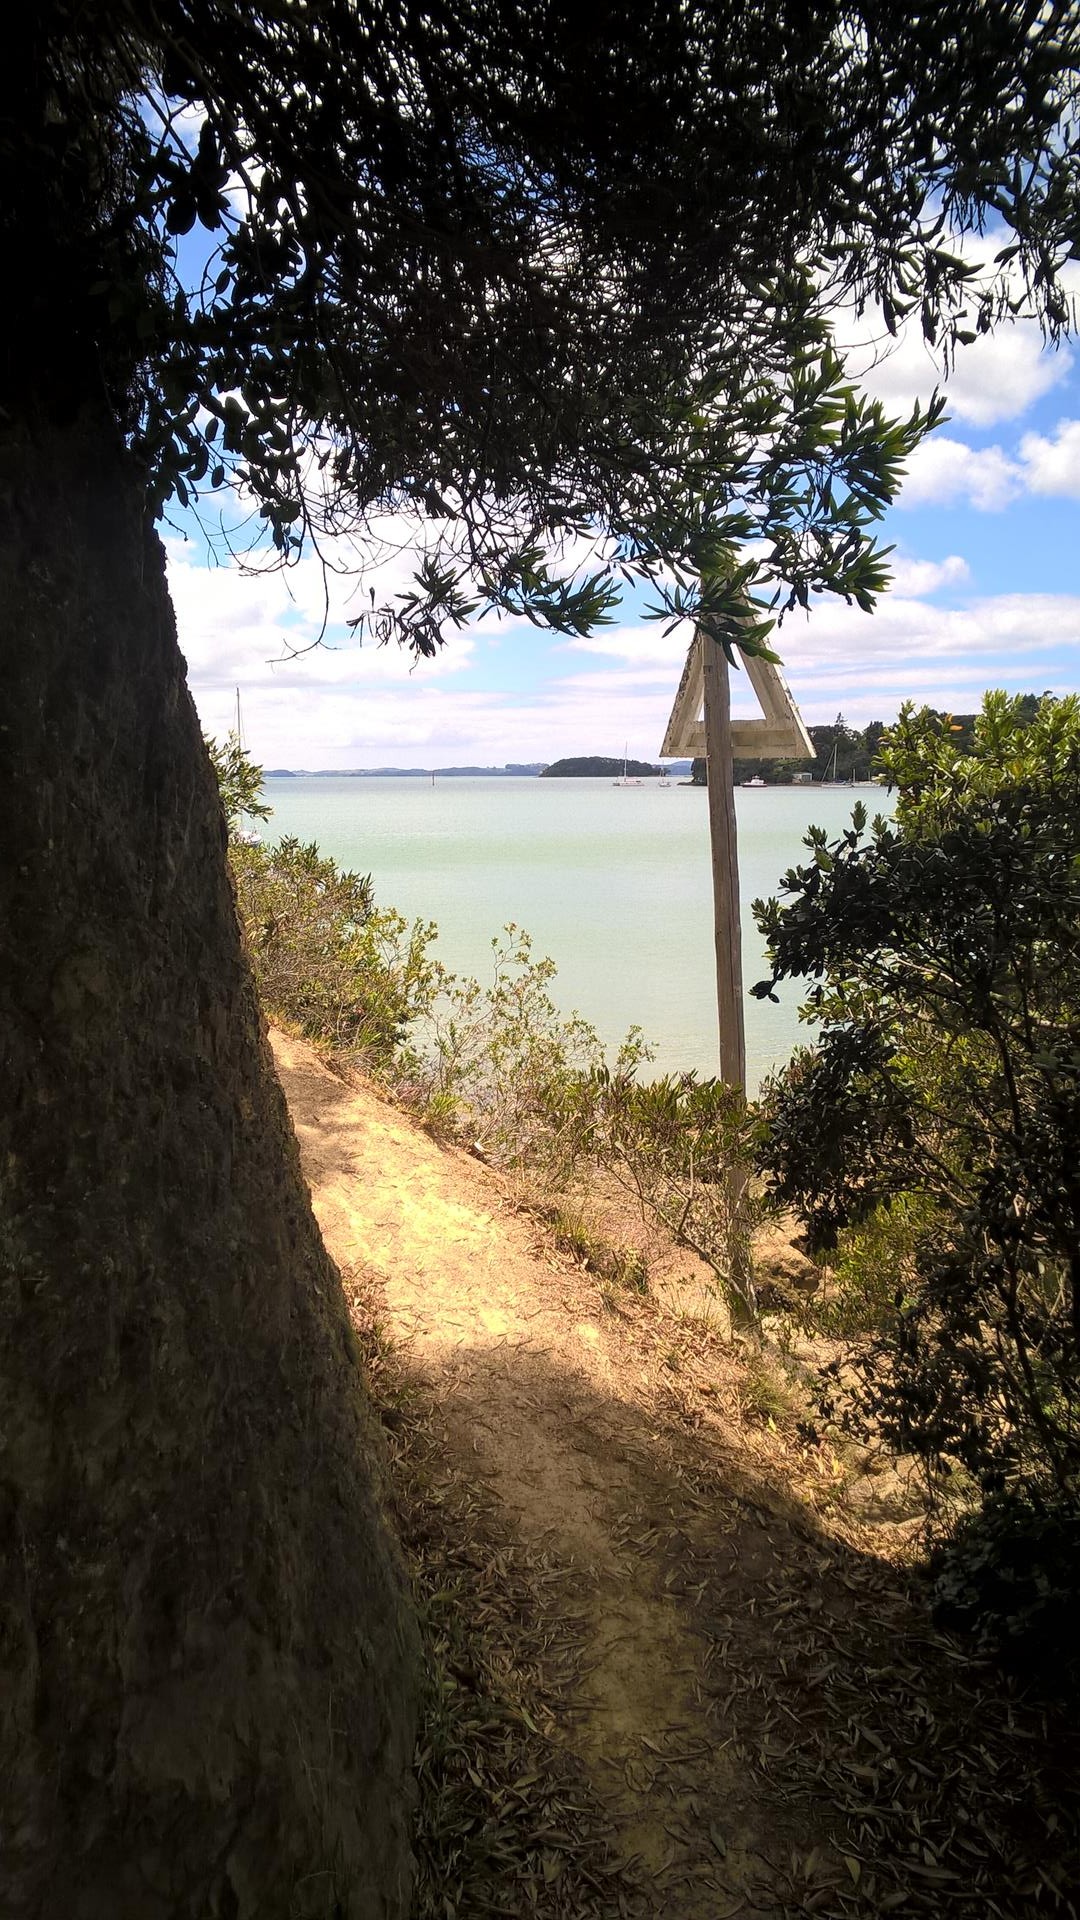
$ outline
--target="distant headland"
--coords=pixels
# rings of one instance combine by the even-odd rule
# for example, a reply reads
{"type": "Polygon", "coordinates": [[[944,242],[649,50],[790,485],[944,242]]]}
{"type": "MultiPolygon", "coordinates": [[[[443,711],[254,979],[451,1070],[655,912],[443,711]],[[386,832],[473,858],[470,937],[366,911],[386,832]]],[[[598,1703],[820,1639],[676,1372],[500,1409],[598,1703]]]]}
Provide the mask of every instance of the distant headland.
{"type": "MultiPolygon", "coordinates": [[[[611,778],[625,776],[642,779],[662,777],[664,767],[638,760],[595,756],[561,758],[543,769],[542,777],[557,778],[611,778]]],[[[674,763],[669,770],[676,772],[688,771],[690,762],[674,763]]]]}
{"type": "MultiPolygon", "coordinates": [[[[329,768],[315,769],[272,767],[264,768],[264,779],[322,778],[362,779],[367,778],[540,777],[614,777],[623,775],[624,763],[621,758],[590,756],[562,759],[555,762],[510,763],[500,766],[461,765],[449,766],[385,766],[369,768],[329,768]]],[[[624,769],[629,776],[640,778],[660,777],[665,771],[664,767],[629,759],[624,769]]],[[[669,762],[666,771],[681,778],[689,774],[691,765],[689,759],[669,762]]]]}
{"type": "Polygon", "coordinates": [[[411,767],[387,766],[372,768],[331,768],[315,769],[265,768],[264,778],[343,778],[428,777],[435,775],[442,777],[482,776],[487,777],[538,776],[547,770],[546,763],[508,763],[502,766],[487,766],[469,765],[434,767],[415,766],[411,767]]]}

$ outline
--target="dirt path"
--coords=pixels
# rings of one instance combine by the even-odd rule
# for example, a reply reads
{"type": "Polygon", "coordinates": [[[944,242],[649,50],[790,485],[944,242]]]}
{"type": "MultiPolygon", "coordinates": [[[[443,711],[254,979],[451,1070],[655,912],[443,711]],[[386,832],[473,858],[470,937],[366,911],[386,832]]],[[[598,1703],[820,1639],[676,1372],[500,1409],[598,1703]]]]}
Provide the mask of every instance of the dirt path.
{"type": "MultiPolygon", "coordinates": [[[[989,1887],[1005,1916],[1029,1911],[1020,1888],[1046,1850],[1047,1808],[1006,1782],[993,1742],[1005,1705],[986,1706],[985,1676],[926,1626],[867,1530],[830,1538],[810,1506],[765,1483],[739,1435],[739,1380],[720,1344],[700,1323],[629,1295],[615,1303],[512,1204],[498,1177],[463,1153],[443,1149],[371,1090],[336,1079],[304,1045],[275,1034],[274,1048],[322,1230],[357,1306],[377,1285],[380,1314],[412,1383],[437,1406],[454,1469],[483,1491],[534,1571],[534,1603],[565,1706],[548,1728],[577,1761],[587,1794],[606,1810],[611,1846],[631,1877],[590,1911],[711,1920],[740,1913],[913,1914],[986,1914],[989,1887]],[[936,1767],[955,1783],[946,1807],[937,1788],[936,1767]]],[[[807,1447],[806,1483],[826,1470],[807,1447]]],[[[562,1871],[555,1838],[550,1878],[562,1871]]]]}

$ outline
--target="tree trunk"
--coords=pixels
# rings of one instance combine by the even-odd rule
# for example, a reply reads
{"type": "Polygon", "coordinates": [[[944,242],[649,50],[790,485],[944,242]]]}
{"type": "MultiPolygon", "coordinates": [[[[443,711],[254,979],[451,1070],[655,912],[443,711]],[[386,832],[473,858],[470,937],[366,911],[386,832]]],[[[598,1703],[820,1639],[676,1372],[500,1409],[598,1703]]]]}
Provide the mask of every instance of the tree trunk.
{"type": "Polygon", "coordinates": [[[337,1275],[320,1244],[239,939],[224,855],[225,829],[178,652],[159,542],[143,520],[139,478],[106,431],[86,421],[66,429],[5,429],[0,447],[0,1304],[3,1317],[0,1514],[5,1553],[0,1630],[0,1765],[3,1781],[2,1909],[6,1920],[186,1920],[403,1914],[409,1893],[408,1779],[419,1668],[412,1614],[380,1504],[380,1461],[337,1275]]]}

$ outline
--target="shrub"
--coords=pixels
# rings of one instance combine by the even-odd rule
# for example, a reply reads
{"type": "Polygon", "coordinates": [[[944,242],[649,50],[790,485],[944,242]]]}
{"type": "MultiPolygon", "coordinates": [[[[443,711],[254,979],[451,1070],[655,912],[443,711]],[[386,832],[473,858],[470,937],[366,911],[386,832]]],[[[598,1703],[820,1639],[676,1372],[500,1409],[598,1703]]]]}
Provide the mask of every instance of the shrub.
{"type": "Polygon", "coordinates": [[[273,811],[261,797],[263,777],[262,769],[251,760],[236,732],[230,732],[222,742],[206,737],[205,743],[217,781],[219,793],[231,837],[239,837],[245,819],[268,819],[273,811]]]}
{"type": "Polygon", "coordinates": [[[710,1266],[735,1318],[747,1325],[757,1316],[749,1248],[751,1226],[762,1208],[747,1190],[746,1176],[754,1135],[754,1117],[741,1091],[712,1077],[701,1081],[692,1073],[640,1083],[624,1063],[613,1071],[602,1065],[564,1088],[565,1108],[583,1148],[636,1198],[644,1216],[650,1214],[710,1266]]]}
{"type": "MultiPolygon", "coordinates": [[[[584,1134],[576,1089],[604,1064],[604,1049],[594,1029],[576,1013],[565,1017],[555,1005],[549,990],[557,970],[550,958],[534,958],[530,936],[511,922],[492,942],[492,970],[488,984],[442,973],[411,1063],[416,1097],[482,1144],[487,1155],[501,1164],[521,1170],[528,1166],[542,1171],[557,1185],[565,1183],[582,1151],[584,1134]]],[[[638,1032],[631,1032],[618,1055],[618,1070],[630,1073],[648,1055],[638,1032]]]]}
{"type": "Polygon", "coordinates": [[[831,1274],[828,1287],[820,1294],[801,1303],[802,1314],[813,1329],[829,1337],[853,1340],[887,1333],[912,1302],[916,1278],[916,1260],[934,1225],[936,1203],[925,1195],[900,1193],[876,1206],[864,1219],[840,1231],[830,1260],[831,1274]]]}
{"type": "Polygon", "coordinates": [[[271,848],[233,840],[231,858],[239,910],[262,1001],[270,1014],[313,1039],[360,1056],[371,1069],[389,1072],[411,1027],[429,1009],[442,972],[428,954],[435,928],[418,922],[410,926],[397,912],[374,907],[370,878],[341,870],[313,846],[287,836],[271,848]]]}
{"type": "Polygon", "coordinates": [[[982,1646],[997,1653],[1007,1667],[1057,1701],[1075,1700],[1080,1692],[1080,1644],[1076,1622],[1076,1597],[1080,1589],[1080,1510],[1074,1500],[1052,1487],[1024,1484],[990,1499],[981,1511],[962,1520],[931,1560],[935,1615],[943,1626],[972,1632],[982,1646]]]}
{"type": "Polygon", "coordinates": [[[894,1445],[938,1463],[961,1462],[987,1496],[1035,1478],[1055,1485],[1063,1502],[1076,1501],[1080,1442],[1080,701],[1044,701],[1029,721],[1017,700],[987,695],[969,757],[958,757],[945,722],[907,710],[882,749],[882,763],[900,789],[895,821],[867,821],[862,807],[835,843],[813,829],[806,843],[813,859],[785,877],[786,902],[756,906],[774,969],[759,994],[790,975],[812,980],[808,1009],[820,1022],[820,1037],[767,1090],[761,1163],[779,1200],[798,1209],[819,1247],[842,1247],[852,1302],[858,1253],[891,1221],[897,1272],[892,1301],[880,1259],[864,1267],[865,1341],[860,1358],[862,1408],[894,1445]],[[902,1253],[894,1239],[900,1208],[911,1230],[902,1253]]]}
{"type": "Polygon", "coordinates": [[[559,1206],[549,1209],[546,1215],[553,1229],[557,1244],[609,1285],[606,1291],[616,1288],[643,1295],[649,1292],[648,1264],[640,1250],[632,1246],[615,1244],[593,1228],[580,1207],[559,1206]]]}
{"type": "Polygon", "coordinates": [[[754,1308],[749,1256],[749,1231],[756,1209],[746,1190],[745,1173],[754,1126],[742,1093],[714,1079],[700,1080],[692,1074],[641,1083],[636,1074],[650,1056],[639,1030],[631,1030],[610,1066],[596,1032],[581,1017],[560,1015],[548,990],[557,970],[549,959],[533,959],[529,937],[511,924],[493,944],[493,972],[489,986],[443,977],[433,1009],[426,1100],[483,1144],[486,1154],[505,1165],[538,1171],[555,1186],[565,1184],[583,1162],[598,1164],[635,1196],[644,1214],[652,1215],[708,1263],[738,1317],[747,1320],[754,1308]]]}

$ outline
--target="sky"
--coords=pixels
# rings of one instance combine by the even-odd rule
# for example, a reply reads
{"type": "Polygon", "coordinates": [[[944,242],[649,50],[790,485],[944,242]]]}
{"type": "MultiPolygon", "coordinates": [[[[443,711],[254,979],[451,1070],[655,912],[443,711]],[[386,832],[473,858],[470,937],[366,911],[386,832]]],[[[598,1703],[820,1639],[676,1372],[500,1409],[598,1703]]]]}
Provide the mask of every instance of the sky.
{"type": "MultiPolygon", "coordinates": [[[[893,588],[871,616],[831,599],[786,620],[773,641],[806,724],[832,721],[840,711],[852,725],[894,718],[904,699],[954,712],[972,711],[986,688],[1059,693],[1080,689],[1080,343],[1047,350],[1034,323],[1019,322],[962,350],[946,388],[948,420],[918,450],[881,535],[895,546],[893,588]]],[[[690,636],[644,620],[632,603],[588,640],[570,639],[501,618],[454,635],[436,660],[417,664],[396,649],[357,644],[343,622],[367,603],[338,578],[325,644],[311,648],[323,618],[323,575],[315,558],[306,558],[288,573],[254,576],[235,565],[207,565],[204,547],[179,526],[166,532],[170,581],[190,683],[205,731],[221,736],[233,723],[240,688],[245,741],[256,761],[268,767],[320,769],[532,762],[591,752],[656,760],[690,636]]],[[[849,366],[897,412],[930,395],[941,374],[920,338],[912,333],[879,365],[865,344],[854,343],[849,366]]],[[[377,582],[380,594],[408,576],[407,528],[391,528],[377,582]]],[[[735,675],[733,709],[751,714],[754,701],[735,675]]]]}

